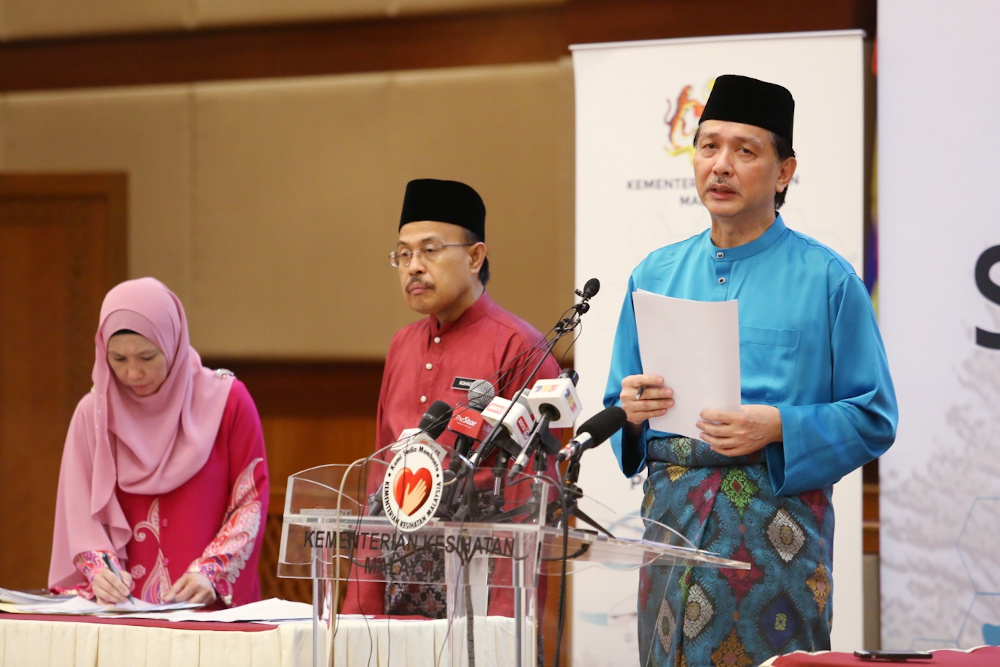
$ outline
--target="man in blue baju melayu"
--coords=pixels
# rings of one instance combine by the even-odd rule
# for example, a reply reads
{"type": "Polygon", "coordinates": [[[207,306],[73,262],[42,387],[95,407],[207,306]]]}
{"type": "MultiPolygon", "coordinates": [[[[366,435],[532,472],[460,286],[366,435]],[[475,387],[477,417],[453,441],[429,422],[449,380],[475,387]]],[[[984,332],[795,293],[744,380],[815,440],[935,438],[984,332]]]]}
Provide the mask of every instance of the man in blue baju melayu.
{"type": "Polygon", "coordinates": [[[897,407],[885,352],[868,292],[849,263],[823,244],[789,228],[778,212],[797,164],[792,146],[794,101],[785,87],[741,76],[719,76],[704,109],[695,138],[694,171],[698,193],[711,218],[711,227],[695,237],[653,251],[631,273],[615,339],[604,403],[623,407],[629,423],[611,442],[626,477],[647,469],[642,515],[678,530],[698,548],[751,564],[751,569],[646,567],[641,574],[639,596],[640,660],[648,665],[756,665],[774,655],[796,650],[829,650],[832,612],[833,483],[886,451],[896,437],[897,407]],[[738,300],[742,407],[730,412],[703,405],[697,425],[699,440],[654,430],[647,420],[665,414],[674,405],[670,378],[642,373],[632,298],[635,289],[699,301],[738,300]]]}

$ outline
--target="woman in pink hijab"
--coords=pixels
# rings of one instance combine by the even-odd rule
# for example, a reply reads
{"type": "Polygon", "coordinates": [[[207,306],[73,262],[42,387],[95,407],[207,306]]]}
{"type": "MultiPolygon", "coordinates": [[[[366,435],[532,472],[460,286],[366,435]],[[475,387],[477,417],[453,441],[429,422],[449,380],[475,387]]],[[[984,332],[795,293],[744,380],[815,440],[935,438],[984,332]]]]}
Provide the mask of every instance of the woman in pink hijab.
{"type": "Polygon", "coordinates": [[[132,597],[155,603],[183,601],[237,605],[261,599],[257,567],[268,503],[269,485],[263,435],[257,410],[245,386],[229,372],[203,368],[198,354],[190,345],[184,306],[166,286],[151,277],[120,283],[105,296],[95,340],[96,357],[92,375],[94,388],[80,400],[70,424],[60,470],[49,584],[56,591],[73,591],[104,603],[118,604],[132,597]]]}

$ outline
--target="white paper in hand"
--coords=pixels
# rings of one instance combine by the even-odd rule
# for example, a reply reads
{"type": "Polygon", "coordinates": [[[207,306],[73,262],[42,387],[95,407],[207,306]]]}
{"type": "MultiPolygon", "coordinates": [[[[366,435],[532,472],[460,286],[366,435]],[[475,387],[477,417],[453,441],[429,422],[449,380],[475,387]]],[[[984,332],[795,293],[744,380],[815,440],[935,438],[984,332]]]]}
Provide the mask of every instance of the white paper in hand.
{"type": "Polygon", "coordinates": [[[666,386],[673,389],[675,405],[665,415],[648,421],[651,429],[699,439],[700,431],[695,425],[700,419],[699,414],[703,409],[738,410],[741,404],[738,308],[736,301],[706,302],[672,298],[637,289],[632,295],[643,373],[663,376],[666,386]]]}

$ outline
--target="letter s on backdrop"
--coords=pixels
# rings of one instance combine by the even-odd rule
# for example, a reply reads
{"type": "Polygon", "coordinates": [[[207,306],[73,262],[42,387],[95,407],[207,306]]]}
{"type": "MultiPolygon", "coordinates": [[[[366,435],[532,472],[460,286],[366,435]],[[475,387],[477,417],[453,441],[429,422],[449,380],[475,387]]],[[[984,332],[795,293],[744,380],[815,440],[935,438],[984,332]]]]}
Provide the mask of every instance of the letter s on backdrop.
{"type": "MultiPolygon", "coordinates": [[[[984,251],[977,261],[975,269],[975,279],[979,290],[984,297],[1000,307],[1000,284],[991,281],[989,274],[992,267],[1000,262],[1000,244],[984,251]]],[[[985,348],[1000,350],[1000,333],[987,331],[976,326],[976,344],[985,348]]]]}

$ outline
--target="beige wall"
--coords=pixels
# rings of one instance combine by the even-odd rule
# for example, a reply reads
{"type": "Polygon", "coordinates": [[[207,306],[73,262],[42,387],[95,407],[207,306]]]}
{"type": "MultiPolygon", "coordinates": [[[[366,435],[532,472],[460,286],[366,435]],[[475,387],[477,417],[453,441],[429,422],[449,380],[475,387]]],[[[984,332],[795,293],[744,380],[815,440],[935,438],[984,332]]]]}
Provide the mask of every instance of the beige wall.
{"type": "Polygon", "coordinates": [[[6,121],[1,130],[5,147],[0,165],[6,171],[122,171],[129,175],[129,262],[133,276],[154,275],[170,285],[183,298],[190,293],[191,201],[191,105],[189,92],[180,87],[8,95],[0,98],[6,121]]]}
{"type": "Polygon", "coordinates": [[[132,0],[0,0],[0,39],[17,39],[29,37],[58,36],[201,28],[215,26],[309,20],[347,20],[401,15],[406,14],[500,9],[563,3],[568,0],[144,0],[140,2],[132,0]]]}
{"type": "Polygon", "coordinates": [[[208,356],[359,358],[382,358],[393,331],[415,317],[404,305],[387,255],[394,243],[402,192],[407,180],[426,176],[464,180],[478,189],[487,203],[487,237],[494,277],[488,287],[493,296],[545,332],[573,300],[573,104],[571,63],[567,59],[554,63],[121,89],[9,94],[0,98],[0,168],[8,171],[121,170],[129,174],[129,274],[158,276],[178,292],[188,310],[194,344],[208,356]]]}

